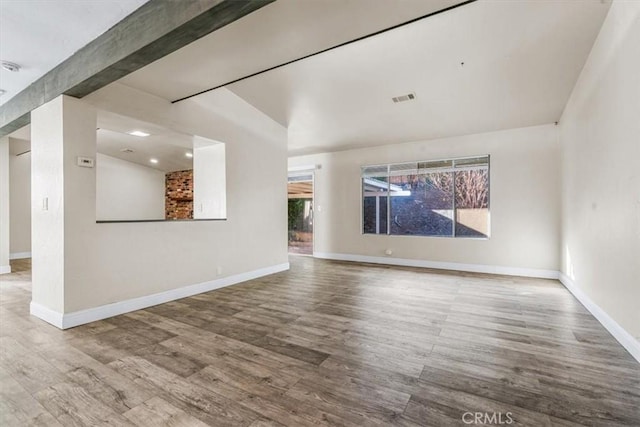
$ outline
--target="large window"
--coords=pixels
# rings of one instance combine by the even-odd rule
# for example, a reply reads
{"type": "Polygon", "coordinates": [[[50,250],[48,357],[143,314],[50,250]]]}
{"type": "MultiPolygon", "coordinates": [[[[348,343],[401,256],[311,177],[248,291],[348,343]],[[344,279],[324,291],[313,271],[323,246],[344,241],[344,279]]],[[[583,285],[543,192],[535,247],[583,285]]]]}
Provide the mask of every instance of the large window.
{"type": "Polygon", "coordinates": [[[371,166],[362,167],[363,213],[363,233],[368,234],[377,234],[484,238],[489,236],[489,156],[371,166]]]}

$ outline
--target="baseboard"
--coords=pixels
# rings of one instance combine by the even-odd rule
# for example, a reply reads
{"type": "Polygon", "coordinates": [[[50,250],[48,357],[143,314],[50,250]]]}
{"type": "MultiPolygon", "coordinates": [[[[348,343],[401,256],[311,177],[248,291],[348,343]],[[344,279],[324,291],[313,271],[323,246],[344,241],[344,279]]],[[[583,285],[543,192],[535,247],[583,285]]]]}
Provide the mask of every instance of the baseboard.
{"type": "Polygon", "coordinates": [[[638,362],[640,362],[640,342],[625,330],[603,310],[596,304],[565,274],[552,270],[530,269],[485,265],[442,262],[384,257],[334,253],[314,252],[313,256],[318,258],[334,260],[416,267],[483,273],[553,279],[558,279],[573,295],[638,362]]]}
{"type": "Polygon", "coordinates": [[[12,253],[9,255],[9,259],[11,260],[20,259],[31,258],[32,255],[31,252],[18,252],[16,253],[12,253]]]}
{"type": "MultiPolygon", "coordinates": [[[[314,257],[325,259],[440,269],[554,279],[558,279],[573,295],[613,336],[636,360],[640,363],[640,343],[596,304],[566,275],[557,271],[455,263],[440,262],[346,254],[314,252],[314,257]]],[[[289,262],[215,280],[188,286],[151,295],[132,299],[66,314],[59,313],[32,301],[30,305],[31,314],[61,329],[66,329],[99,320],[221,288],[276,273],[289,270],[289,262]]],[[[10,266],[0,266],[0,274],[4,273],[6,268],[11,271],[10,266]]]]}
{"type": "Polygon", "coordinates": [[[392,265],[449,270],[504,275],[519,276],[552,279],[558,279],[558,272],[554,270],[533,269],[475,264],[469,264],[433,261],[410,259],[386,257],[380,257],[360,255],[334,253],[314,252],[314,257],[326,259],[392,265]]]}
{"type": "Polygon", "coordinates": [[[30,306],[30,314],[43,320],[50,324],[59,328],[63,330],[63,314],[59,312],[50,309],[38,303],[31,301],[30,306]]]}
{"type": "Polygon", "coordinates": [[[639,363],[640,361],[640,342],[636,339],[624,329],[602,309],[585,294],[575,283],[572,279],[563,273],[559,273],[559,280],[573,295],[609,332],[639,363]]]}
{"type": "Polygon", "coordinates": [[[179,288],[159,293],[127,300],[79,311],[64,314],[56,312],[33,302],[30,308],[31,314],[61,329],[66,329],[99,320],[138,310],[202,293],[229,286],[268,275],[288,270],[290,266],[288,262],[223,278],[179,288]]]}
{"type": "Polygon", "coordinates": [[[11,267],[10,265],[6,265],[4,266],[0,266],[0,274],[7,274],[12,272],[11,267]]]}

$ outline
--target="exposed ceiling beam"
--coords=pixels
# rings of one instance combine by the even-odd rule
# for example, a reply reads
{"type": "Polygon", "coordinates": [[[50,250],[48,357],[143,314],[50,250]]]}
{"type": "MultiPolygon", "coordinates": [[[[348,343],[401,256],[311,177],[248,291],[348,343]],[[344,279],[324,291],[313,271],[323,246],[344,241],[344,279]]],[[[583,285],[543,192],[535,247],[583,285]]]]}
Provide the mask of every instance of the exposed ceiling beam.
{"type": "Polygon", "coordinates": [[[0,107],[0,138],[30,123],[30,111],[63,94],[81,98],[138,69],[274,1],[270,0],[151,0],[138,9],[19,93],[0,107]]]}

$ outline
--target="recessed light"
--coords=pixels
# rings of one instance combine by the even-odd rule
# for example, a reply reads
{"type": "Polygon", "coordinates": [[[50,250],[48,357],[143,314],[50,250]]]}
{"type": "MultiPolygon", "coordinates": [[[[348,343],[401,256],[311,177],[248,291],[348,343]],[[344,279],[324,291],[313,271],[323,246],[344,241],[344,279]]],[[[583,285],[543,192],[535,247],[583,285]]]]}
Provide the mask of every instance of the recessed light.
{"type": "Polygon", "coordinates": [[[21,68],[21,66],[17,64],[7,61],[2,61],[1,64],[2,68],[8,71],[13,72],[18,72],[21,68]]]}
{"type": "Polygon", "coordinates": [[[158,159],[152,158],[149,161],[151,162],[149,163],[156,164],[158,163],[158,159]]]}
{"type": "Polygon", "coordinates": [[[186,152],[185,155],[188,158],[193,158],[193,153],[189,152],[186,152]]]}
{"type": "Polygon", "coordinates": [[[127,132],[130,135],[140,137],[146,137],[150,135],[150,134],[143,131],[135,130],[127,132]]]}

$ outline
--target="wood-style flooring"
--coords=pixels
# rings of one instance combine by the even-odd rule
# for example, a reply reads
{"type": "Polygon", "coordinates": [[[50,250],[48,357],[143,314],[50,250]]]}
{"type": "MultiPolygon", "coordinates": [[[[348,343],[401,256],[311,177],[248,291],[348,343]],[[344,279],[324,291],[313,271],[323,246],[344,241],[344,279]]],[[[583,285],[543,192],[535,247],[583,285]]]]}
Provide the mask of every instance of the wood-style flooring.
{"type": "Polygon", "coordinates": [[[640,426],[640,366],[557,281],[334,262],[293,256],[290,271],[68,330],[63,332],[29,315],[30,275],[28,260],[13,263],[16,273],[0,276],[0,426],[44,425],[49,426],[318,426],[434,426],[499,424],[535,426],[559,425],[640,426]]]}

